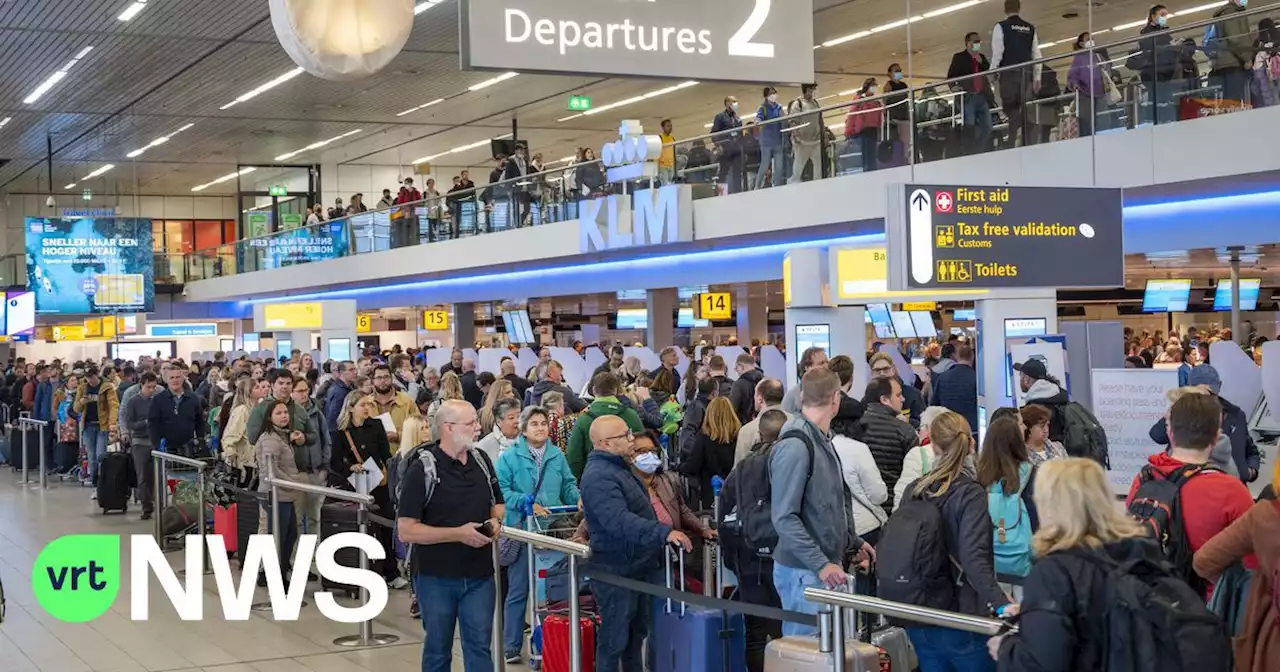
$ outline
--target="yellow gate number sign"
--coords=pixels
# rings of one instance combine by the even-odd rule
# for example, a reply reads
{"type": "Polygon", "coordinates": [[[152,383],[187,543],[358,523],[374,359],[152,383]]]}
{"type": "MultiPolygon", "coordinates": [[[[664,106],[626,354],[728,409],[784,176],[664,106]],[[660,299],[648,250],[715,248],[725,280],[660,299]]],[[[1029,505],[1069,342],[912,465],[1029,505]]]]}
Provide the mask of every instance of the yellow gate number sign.
{"type": "Polygon", "coordinates": [[[357,333],[370,333],[372,330],[372,315],[368,314],[359,314],[357,317],[357,333]]]}
{"type": "Polygon", "coordinates": [[[695,319],[714,320],[727,320],[732,319],[732,307],[731,294],[726,293],[702,293],[697,295],[695,301],[697,315],[695,319]]]}
{"type": "Polygon", "coordinates": [[[447,310],[428,310],[423,312],[423,328],[427,331],[445,331],[449,330],[449,315],[447,310]]]}

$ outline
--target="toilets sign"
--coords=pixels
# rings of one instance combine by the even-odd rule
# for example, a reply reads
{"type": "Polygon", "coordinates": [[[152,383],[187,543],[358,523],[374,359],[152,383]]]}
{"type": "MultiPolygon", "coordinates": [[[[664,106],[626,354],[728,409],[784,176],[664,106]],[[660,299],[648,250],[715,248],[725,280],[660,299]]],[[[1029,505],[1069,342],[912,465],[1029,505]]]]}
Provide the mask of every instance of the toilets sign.
{"type": "Polygon", "coordinates": [[[462,36],[462,68],[709,80],[799,84],[814,80],[813,0],[545,0],[463,0],[460,5],[462,36]]]}

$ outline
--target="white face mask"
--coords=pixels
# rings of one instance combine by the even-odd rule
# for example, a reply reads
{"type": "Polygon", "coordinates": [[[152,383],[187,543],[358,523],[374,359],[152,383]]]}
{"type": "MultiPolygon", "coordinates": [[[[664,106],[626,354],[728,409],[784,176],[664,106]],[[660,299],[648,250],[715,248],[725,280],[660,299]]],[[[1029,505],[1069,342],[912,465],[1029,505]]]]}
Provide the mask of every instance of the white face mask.
{"type": "Polygon", "coordinates": [[[645,474],[651,474],[655,473],[661,465],[661,460],[655,453],[644,453],[635,457],[633,463],[636,469],[645,474]]]}
{"type": "Polygon", "coordinates": [[[778,99],[778,98],[777,94],[770,94],[772,95],[768,96],[767,100],[772,103],[776,103],[778,99]]]}
{"type": "Polygon", "coordinates": [[[739,109],[739,103],[735,102],[730,105],[730,109],[734,112],[736,113],[739,109]]]}
{"type": "Polygon", "coordinates": [[[1095,47],[1095,41],[1093,40],[1087,40],[1087,41],[1083,43],[1083,47],[1087,49],[1091,49],[1095,47]]]}
{"type": "Polygon", "coordinates": [[[869,86],[867,89],[867,94],[870,95],[875,95],[877,91],[877,87],[873,85],[874,86],[869,86]]]}

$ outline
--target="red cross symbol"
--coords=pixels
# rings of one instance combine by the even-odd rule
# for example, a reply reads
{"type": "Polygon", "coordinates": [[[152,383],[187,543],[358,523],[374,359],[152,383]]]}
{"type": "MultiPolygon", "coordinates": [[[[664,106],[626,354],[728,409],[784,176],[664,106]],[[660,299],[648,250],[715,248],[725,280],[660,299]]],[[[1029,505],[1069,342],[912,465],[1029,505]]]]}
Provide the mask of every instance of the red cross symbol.
{"type": "Polygon", "coordinates": [[[950,192],[938,192],[935,198],[936,208],[939,213],[950,213],[953,208],[953,198],[950,192]]]}

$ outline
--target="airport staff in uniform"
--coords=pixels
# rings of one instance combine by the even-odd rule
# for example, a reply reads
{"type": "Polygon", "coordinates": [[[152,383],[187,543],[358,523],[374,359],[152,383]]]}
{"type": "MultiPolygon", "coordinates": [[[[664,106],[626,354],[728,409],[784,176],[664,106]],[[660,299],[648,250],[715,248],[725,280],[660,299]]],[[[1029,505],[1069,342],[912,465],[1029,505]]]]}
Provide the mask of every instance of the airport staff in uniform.
{"type": "MultiPolygon", "coordinates": [[[[1041,53],[1035,26],[1020,17],[1021,0],[1005,0],[1006,19],[996,24],[991,39],[992,52],[991,65],[992,69],[1021,64],[1040,59],[1041,53]]],[[[1015,145],[1018,131],[1022,131],[1023,145],[1035,144],[1036,134],[1027,122],[1025,104],[1040,88],[1042,65],[1036,63],[1029,72],[1023,67],[998,74],[1002,107],[1009,121],[1009,146],[1015,145]]]]}

